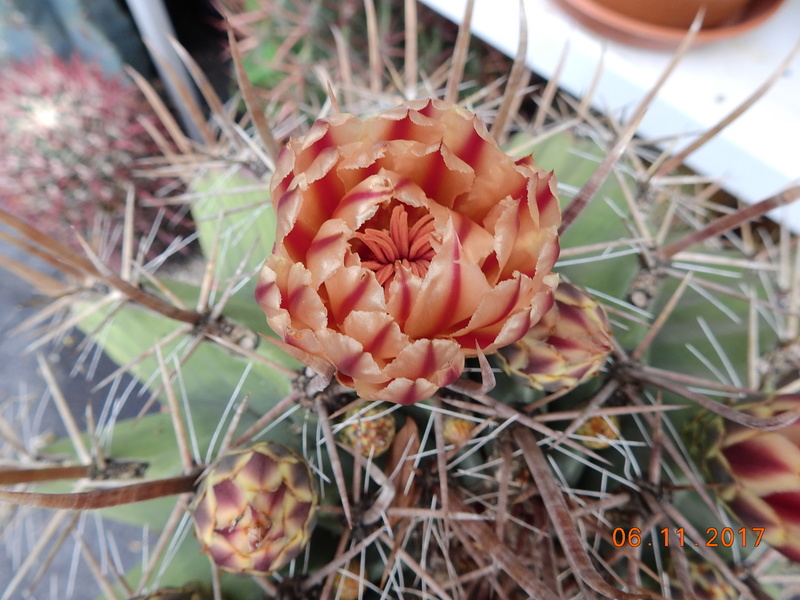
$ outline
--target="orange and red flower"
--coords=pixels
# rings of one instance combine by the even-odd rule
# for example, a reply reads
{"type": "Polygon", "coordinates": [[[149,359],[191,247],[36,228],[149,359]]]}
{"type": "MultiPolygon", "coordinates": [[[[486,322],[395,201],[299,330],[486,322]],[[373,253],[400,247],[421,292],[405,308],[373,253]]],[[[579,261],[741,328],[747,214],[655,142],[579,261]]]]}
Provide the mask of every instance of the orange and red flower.
{"type": "Polygon", "coordinates": [[[333,375],[366,399],[408,404],[427,398],[459,377],[466,357],[488,354],[521,338],[551,306],[558,275],[550,273],[559,253],[557,230],[561,219],[554,178],[535,165],[531,156],[515,160],[501,151],[481,121],[470,111],[438,100],[422,100],[365,120],[344,113],[316,122],[305,137],[291,140],[281,153],[272,182],[272,200],[278,217],[275,249],[262,266],[255,295],[283,349],[317,371],[333,375]]]}

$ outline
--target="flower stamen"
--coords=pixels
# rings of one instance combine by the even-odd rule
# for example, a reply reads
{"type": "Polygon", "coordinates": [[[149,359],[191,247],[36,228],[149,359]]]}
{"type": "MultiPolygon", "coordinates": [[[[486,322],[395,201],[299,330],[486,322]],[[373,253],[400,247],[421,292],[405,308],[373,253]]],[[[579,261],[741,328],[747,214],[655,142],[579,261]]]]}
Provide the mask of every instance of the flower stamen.
{"type": "Polygon", "coordinates": [[[408,214],[403,206],[398,205],[393,208],[388,230],[368,229],[355,235],[361,240],[372,255],[372,259],[362,261],[363,267],[373,270],[379,283],[384,286],[393,279],[399,267],[403,266],[410,269],[415,276],[422,277],[426,274],[435,252],[431,245],[431,235],[434,230],[433,216],[429,215],[423,216],[409,229],[408,214]]]}

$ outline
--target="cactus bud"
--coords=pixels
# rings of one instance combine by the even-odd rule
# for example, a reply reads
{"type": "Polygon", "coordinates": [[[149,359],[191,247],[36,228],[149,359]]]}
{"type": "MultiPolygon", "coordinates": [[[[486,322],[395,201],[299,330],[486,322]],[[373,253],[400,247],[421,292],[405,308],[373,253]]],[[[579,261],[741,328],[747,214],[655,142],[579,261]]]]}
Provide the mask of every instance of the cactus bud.
{"type": "Polygon", "coordinates": [[[517,342],[500,350],[499,354],[505,371],[518,376],[535,389],[551,392],[572,388],[598,372],[612,348],[610,326],[602,307],[585,292],[574,285],[561,281],[555,291],[553,307],[517,342]]]}
{"type": "Polygon", "coordinates": [[[619,419],[616,415],[602,416],[598,415],[588,419],[577,429],[576,434],[588,439],[581,439],[581,441],[587,448],[598,450],[604,449],[610,447],[610,442],[619,438],[619,419]]]}
{"type": "Polygon", "coordinates": [[[475,423],[467,419],[449,416],[444,419],[443,434],[444,439],[447,444],[463,445],[471,439],[472,432],[475,427],[475,423]]]}
{"type": "Polygon", "coordinates": [[[222,570],[239,573],[266,574],[282,568],[297,556],[307,544],[314,523],[317,498],[308,465],[295,453],[282,445],[271,442],[263,442],[246,449],[230,452],[208,470],[199,490],[193,507],[195,530],[204,550],[222,570]]]}
{"type": "MultiPolygon", "coordinates": [[[[748,528],[763,528],[763,540],[792,560],[800,562],[800,419],[779,430],[767,431],[744,427],[715,416],[696,423],[701,430],[697,437],[702,446],[700,458],[710,482],[721,484],[720,497],[735,516],[748,528]]],[[[800,409],[800,396],[790,396],[765,401],[740,409],[761,419],[800,409]]]]}
{"type": "Polygon", "coordinates": [[[190,583],[180,588],[163,588],[149,593],[149,594],[132,598],[131,600],[212,600],[214,596],[211,587],[205,584],[195,583],[190,583]]]}
{"type": "Polygon", "coordinates": [[[349,410],[346,414],[345,419],[346,424],[341,433],[342,442],[353,449],[359,449],[363,455],[377,457],[383,454],[390,448],[396,432],[396,422],[394,416],[383,407],[374,407],[362,412],[357,408],[349,410]]]}
{"type": "Polygon", "coordinates": [[[339,600],[357,600],[363,597],[365,589],[364,582],[360,567],[356,564],[350,562],[343,571],[338,572],[334,578],[333,589],[336,595],[339,600]]]}

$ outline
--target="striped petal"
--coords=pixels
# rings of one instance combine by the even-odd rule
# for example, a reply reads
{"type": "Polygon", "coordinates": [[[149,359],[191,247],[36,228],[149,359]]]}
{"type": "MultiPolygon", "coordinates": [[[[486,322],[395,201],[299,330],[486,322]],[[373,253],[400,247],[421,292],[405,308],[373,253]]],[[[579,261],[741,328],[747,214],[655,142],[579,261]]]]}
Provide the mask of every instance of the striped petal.
{"type": "Polygon", "coordinates": [[[372,355],[364,351],[363,345],[356,340],[346,335],[327,329],[317,333],[317,337],[320,343],[321,349],[327,359],[337,369],[337,376],[343,376],[345,381],[359,379],[369,383],[381,383],[387,379],[372,355]]]}
{"type": "Polygon", "coordinates": [[[439,390],[439,386],[425,379],[412,380],[407,378],[399,378],[391,381],[390,384],[377,391],[363,393],[357,388],[361,396],[370,400],[387,402],[405,405],[411,405],[431,397],[439,390]]]}
{"type": "MultiPolygon", "coordinates": [[[[791,491],[800,491],[800,448],[777,432],[762,432],[761,434],[724,449],[723,454],[730,464],[733,476],[750,490],[759,495],[771,493],[791,491]]],[[[800,514],[800,504],[796,508],[800,514]]]]}
{"type": "Polygon", "coordinates": [[[412,338],[434,338],[457,330],[466,324],[476,309],[482,297],[492,291],[483,273],[478,265],[462,258],[465,252],[451,221],[443,233],[444,239],[421,285],[403,330],[412,338]]]}
{"type": "Polygon", "coordinates": [[[334,323],[342,324],[353,311],[375,312],[386,315],[386,304],[382,287],[378,283],[373,273],[357,266],[347,267],[341,267],[325,282],[324,289],[328,299],[328,309],[334,323]]]}
{"type": "Polygon", "coordinates": [[[311,287],[312,275],[301,263],[293,263],[276,255],[270,255],[260,272],[256,293],[257,301],[267,315],[274,330],[281,336],[291,329],[300,330],[306,329],[313,331],[324,329],[327,325],[327,310],[321,296],[311,287]]]}
{"type": "Polygon", "coordinates": [[[475,175],[473,169],[456,155],[442,142],[427,146],[422,144],[394,145],[390,146],[391,165],[387,160],[386,168],[401,177],[409,179],[423,192],[425,196],[445,208],[452,208],[457,198],[469,192],[475,181],[475,175]]]}
{"type": "Polygon", "coordinates": [[[349,249],[349,239],[353,236],[353,231],[346,223],[339,219],[331,219],[324,222],[313,239],[309,244],[304,262],[311,277],[311,285],[316,289],[325,282],[336,272],[341,268],[345,261],[345,256],[349,249]]]}
{"type": "Polygon", "coordinates": [[[397,322],[387,312],[353,311],[343,321],[343,332],[348,336],[360,342],[364,350],[374,357],[380,364],[395,358],[410,343],[408,336],[401,331],[397,322]]]}
{"type": "Polygon", "coordinates": [[[518,276],[512,279],[502,282],[483,295],[465,327],[453,333],[454,338],[458,339],[462,345],[473,349],[477,346],[485,350],[498,344],[498,339],[506,324],[511,317],[517,315],[524,321],[517,326],[525,329],[519,335],[524,335],[530,327],[530,308],[536,294],[530,279],[522,276],[518,276]]]}
{"type": "Polygon", "coordinates": [[[463,369],[463,354],[460,347],[457,343],[447,340],[439,340],[419,339],[405,347],[392,362],[384,370],[384,374],[392,379],[405,377],[412,380],[425,379],[441,386],[447,385],[455,380],[463,369]]]}

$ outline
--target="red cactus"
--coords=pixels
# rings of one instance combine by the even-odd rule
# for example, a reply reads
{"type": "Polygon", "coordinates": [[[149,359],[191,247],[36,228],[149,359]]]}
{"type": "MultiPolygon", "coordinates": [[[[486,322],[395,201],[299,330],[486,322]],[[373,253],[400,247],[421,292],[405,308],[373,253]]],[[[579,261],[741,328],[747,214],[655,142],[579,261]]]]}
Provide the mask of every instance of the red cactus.
{"type": "MultiPolygon", "coordinates": [[[[83,236],[96,239],[104,217],[107,223],[121,222],[129,187],[133,185],[138,197],[134,228],[139,237],[146,237],[158,221],[158,208],[146,205],[167,182],[163,179],[138,177],[135,172],[143,158],[158,156],[161,152],[143,123],[148,120],[153,127],[160,128],[160,122],[150,106],[136,87],[122,78],[105,76],[99,66],[74,57],[67,61],[47,55],[28,62],[12,62],[4,65],[4,75],[0,80],[0,203],[45,233],[74,247],[78,246],[73,228],[83,236]]],[[[177,236],[190,232],[189,224],[180,214],[165,213],[162,225],[156,229],[154,242],[148,253],[151,257],[165,248],[177,236]]],[[[117,254],[115,240],[106,233],[105,241],[113,247],[112,257],[117,254]]]]}

